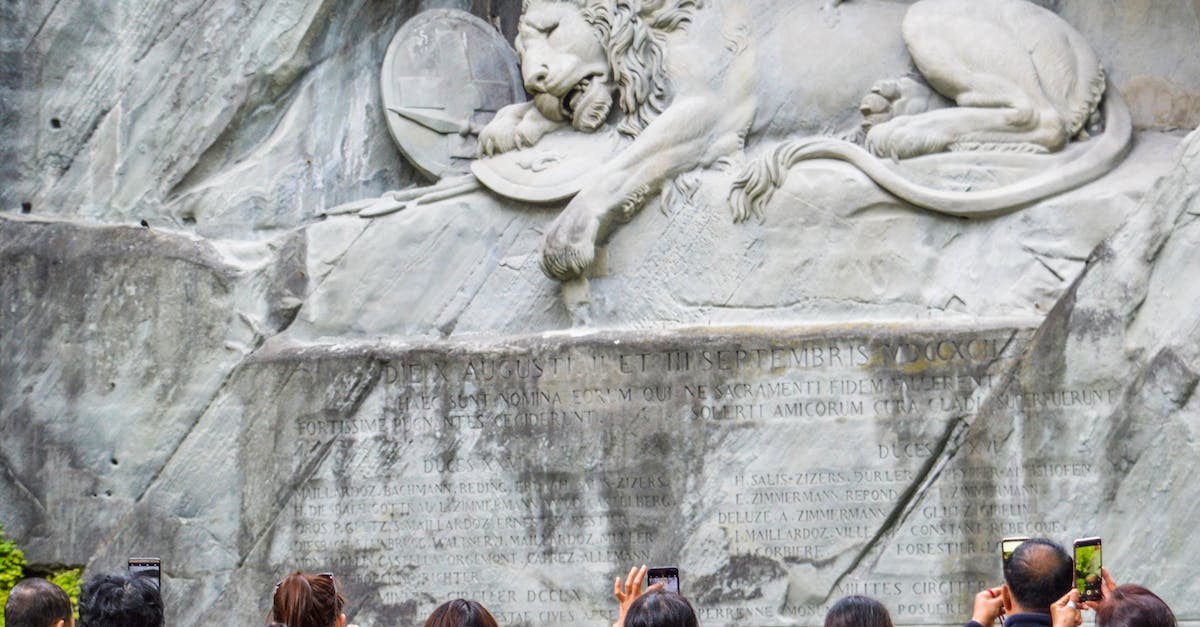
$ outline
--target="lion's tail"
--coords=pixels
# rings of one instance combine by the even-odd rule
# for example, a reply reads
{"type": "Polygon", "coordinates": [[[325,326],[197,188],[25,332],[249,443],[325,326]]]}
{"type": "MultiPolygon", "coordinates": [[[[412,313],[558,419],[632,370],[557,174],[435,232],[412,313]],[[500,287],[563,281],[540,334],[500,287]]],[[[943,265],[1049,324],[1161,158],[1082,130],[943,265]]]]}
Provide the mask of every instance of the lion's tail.
{"type": "Polygon", "coordinates": [[[753,215],[763,219],[764,210],[774,193],[785,181],[790,168],[805,160],[822,158],[837,159],[851,163],[888,192],[914,205],[939,213],[962,217],[989,217],[1004,214],[1045,198],[1068,191],[1094,180],[1110,171],[1121,161],[1131,144],[1132,122],[1126,103],[1110,82],[1104,98],[1105,128],[1104,134],[1090,140],[1091,146],[1082,156],[1055,169],[1048,169],[1027,179],[988,190],[974,191],[943,191],[911,181],[885,165],[880,159],[854,144],[833,138],[820,137],[789,141],[748,165],[733,183],[729,198],[736,223],[743,221],[753,215]]]}

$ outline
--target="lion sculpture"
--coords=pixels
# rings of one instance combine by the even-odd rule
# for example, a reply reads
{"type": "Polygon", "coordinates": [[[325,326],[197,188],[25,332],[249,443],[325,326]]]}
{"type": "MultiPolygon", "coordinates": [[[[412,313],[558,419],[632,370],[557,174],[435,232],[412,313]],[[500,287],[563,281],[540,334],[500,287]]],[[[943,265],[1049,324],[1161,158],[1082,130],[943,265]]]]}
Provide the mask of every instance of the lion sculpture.
{"type": "Polygon", "coordinates": [[[532,146],[548,133],[568,126],[590,133],[613,119],[633,141],[600,169],[559,214],[543,236],[542,269],[560,281],[580,276],[593,261],[596,244],[676,176],[741,154],[750,142],[779,142],[745,167],[734,183],[729,198],[736,222],[758,214],[792,166],[807,158],[847,160],[895,196],[928,210],[964,217],[993,216],[1084,184],[1113,169],[1127,151],[1131,136],[1129,113],[1116,90],[1108,86],[1100,60],[1080,34],[1055,14],[1025,0],[921,0],[911,5],[887,0],[859,0],[843,3],[811,0],[526,0],[516,42],[524,83],[533,100],[505,107],[479,135],[484,156],[532,146]],[[1102,129],[1079,158],[1016,182],[985,191],[942,191],[912,182],[884,162],[949,151],[1013,151],[1049,154],[1102,129]],[[862,125],[861,144],[833,137],[862,125]]]}

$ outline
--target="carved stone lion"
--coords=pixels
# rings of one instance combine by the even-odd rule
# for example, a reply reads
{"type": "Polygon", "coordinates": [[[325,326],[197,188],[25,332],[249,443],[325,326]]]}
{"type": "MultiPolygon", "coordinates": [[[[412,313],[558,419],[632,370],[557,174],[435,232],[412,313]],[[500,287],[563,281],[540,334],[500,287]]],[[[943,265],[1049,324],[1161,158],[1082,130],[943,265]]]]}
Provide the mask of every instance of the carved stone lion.
{"type": "Polygon", "coordinates": [[[757,214],[793,164],[807,158],[835,158],[851,162],[887,190],[918,207],[959,216],[990,216],[1070,189],[1107,173],[1123,157],[1132,135],[1128,112],[1115,89],[1108,89],[1100,61],[1081,35],[1055,14],[1023,0],[922,0],[911,5],[889,1],[832,3],[815,0],[526,0],[516,41],[525,85],[533,100],[504,108],[479,136],[484,156],[530,146],[548,133],[569,125],[580,131],[595,131],[611,118],[634,140],[573,198],[544,234],[542,270],[561,281],[578,276],[592,263],[596,243],[678,175],[739,154],[751,142],[786,140],[748,165],[734,183],[730,201],[736,221],[757,214]],[[1055,152],[1101,127],[1105,129],[1079,158],[1014,184],[980,192],[943,192],[911,182],[878,157],[898,160],[947,151],[1055,152]],[[864,146],[832,137],[862,126],[864,146]]]}

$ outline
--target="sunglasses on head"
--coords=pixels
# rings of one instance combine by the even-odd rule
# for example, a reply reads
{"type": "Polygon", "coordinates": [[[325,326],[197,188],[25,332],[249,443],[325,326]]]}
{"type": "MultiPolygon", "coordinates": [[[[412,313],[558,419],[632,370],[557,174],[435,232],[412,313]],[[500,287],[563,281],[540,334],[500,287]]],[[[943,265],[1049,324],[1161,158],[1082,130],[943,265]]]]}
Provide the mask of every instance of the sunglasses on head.
{"type": "MultiPolygon", "coordinates": [[[[317,573],[316,576],[327,578],[331,581],[334,581],[335,575],[331,572],[324,572],[320,573],[317,573]]],[[[275,590],[278,591],[279,587],[282,585],[283,581],[280,581],[275,584],[275,590]]]]}

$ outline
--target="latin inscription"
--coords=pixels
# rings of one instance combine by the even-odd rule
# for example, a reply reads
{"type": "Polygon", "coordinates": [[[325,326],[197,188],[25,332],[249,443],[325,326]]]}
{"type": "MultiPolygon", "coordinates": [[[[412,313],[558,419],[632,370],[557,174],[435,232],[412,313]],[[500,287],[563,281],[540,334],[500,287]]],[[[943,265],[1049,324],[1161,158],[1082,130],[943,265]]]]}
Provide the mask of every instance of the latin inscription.
{"type": "Polygon", "coordinates": [[[301,562],[326,565],[376,592],[382,604],[408,604],[419,589],[441,599],[460,596],[482,600],[507,624],[606,624],[615,618],[605,582],[635,563],[679,563],[685,573],[685,591],[715,599],[698,608],[706,623],[779,619],[818,625],[827,606],[810,600],[856,593],[881,597],[904,620],[959,622],[970,616],[970,597],[986,582],[957,573],[928,577],[944,561],[992,559],[995,540],[1007,535],[1062,535],[1064,523],[1043,518],[1033,504],[1051,495],[1053,481],[1094,478],[1097,470],[1087,461],[1012,461],[1013,443],[1003,438],[955,436],[986,401],[1028,411],[1098,412],[1117,401],[1113,388],[998,392],[1003,366],[1016,356],[1028,333],[1004,330],[939,338],[852,338],[755,346],[751,341],[713,340],[688,349],[596,342],[537,351],[396,354],[330,386],[327,412],[297,416],[285,429],[291,452],[301,458],[322,450],[331,457],[298,487],[289,504],[290,535],[280,551],[301,562]],[[802,593],[758,603],[687,588],[709,574],[685,561],[693,541],[716,546],[729,558],[755,558],[783,569],[828,567],[859,551],[872,550],[881,564],[932,564],[888,579],[814,579],[802,593]],[[354,390],[370,390],[351,412],[354,390]],[[538,571],[536,579],[512,575],[538,571]]]}

